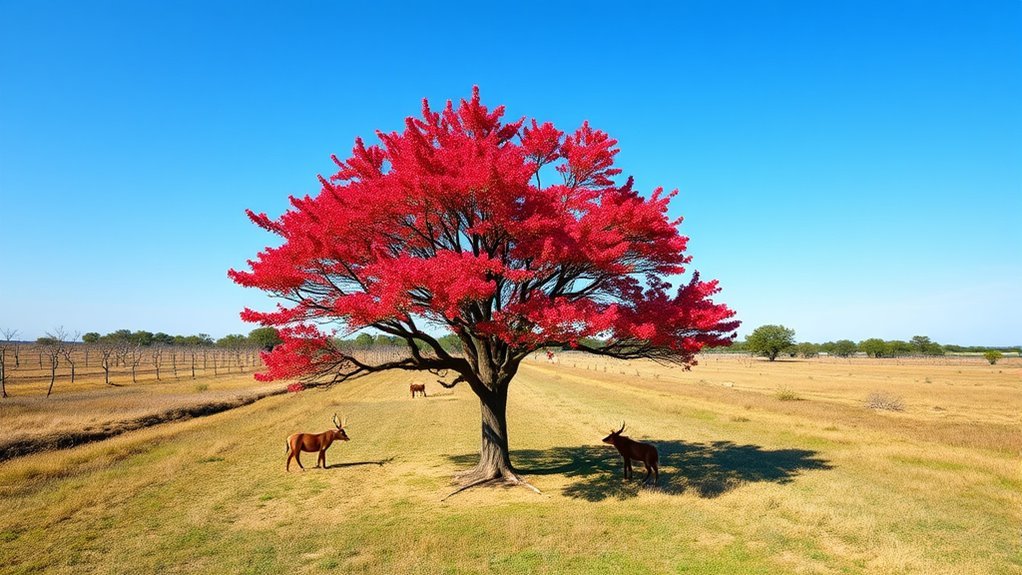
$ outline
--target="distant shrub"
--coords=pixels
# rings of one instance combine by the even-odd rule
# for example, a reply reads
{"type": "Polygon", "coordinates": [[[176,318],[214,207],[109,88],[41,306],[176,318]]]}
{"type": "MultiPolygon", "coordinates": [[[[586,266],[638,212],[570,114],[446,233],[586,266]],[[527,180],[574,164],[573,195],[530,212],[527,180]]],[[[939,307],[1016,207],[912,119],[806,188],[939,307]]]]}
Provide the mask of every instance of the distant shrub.
{"type": "Polygon", "coordinates": [[[867,408],[878,410],[899,411],[904,411],[905,407],[904,401],[901,397],[883,392],[873,392],[868,396],[865,404],[867,408]]]}
{"type": "Polygon", "coordinates": [[[786,387],[782,387],[777,390],[775,396],[778,400],[785,401],[797,401],[801,399],[792,389],[786,387]]]}
{"type": "Polygon", "coordinates": [[[195,391],[198,392],[202,392],[208,390],[208,385],[206,384],[199,384],[195,386],[195,391]]]}
{"type": "Polygon", "coordinates": [[[1002,352],[995,350],[989,350],[984,353],[984,358],[992,365],[996,364],[1003,356],[1002,352]]]}

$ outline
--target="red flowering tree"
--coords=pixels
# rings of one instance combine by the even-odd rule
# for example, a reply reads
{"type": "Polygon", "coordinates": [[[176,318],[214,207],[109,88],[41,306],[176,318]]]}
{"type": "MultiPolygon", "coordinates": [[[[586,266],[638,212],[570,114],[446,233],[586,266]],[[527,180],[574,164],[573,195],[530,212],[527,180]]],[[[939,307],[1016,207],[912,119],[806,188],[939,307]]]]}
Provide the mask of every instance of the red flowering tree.
{"type": "Polygon", "coordinates": [[[674,292],[665,278],[685,272],[687,239],[667,216],[670,195],[657,188],[648,198],[634,192],[632,178],[619,185],[614,161],[616,141],[585,123],[568,135],[548,123],[502,122],[503,106],[488,111],[474,88],[472,99],[434,112],[424,100],[421,118],[407,118],[403,132],[377,133],[382,144],[369,146],[357,138],[350,159],[332,158],[339,168],[314,197],[291,198],[292,208],[277,219],[248,211],[254,223],[284,239],[280,246],[263,249],[245,271],[231,270],[228,275],[240,285],[260,288],[287,302],[268,312],[244,309],[242,319],[277,328],[283,343],[263,355],[267,368],[261,379],[331,376],[333,382],[388,369],[419,370],[455,375],[445,386],[467,384],[482,403],[482,439],[479,465],[463,476],[464,486],[496,479],[520,483],[509,458],[506,411],[508,389],[524,357],[541,347],[566,345],[590,353],[626,359],[647,358],[689,367],[702,347],[730,345],[737,327],[733,311],[709,298],[718,291],[716,281],[701,281],[697,272],[674,292]],[[319,326],[332,323],[348,332],[369,326],[406,342],[407,357],[376,364],[362,361],[340,348],[319,326]],[[434,336],[439,324],[460,338],[462,353],[448,353],[434,336]],[[592,336],[606,343],[594,348],[582,342],[592,336]]]}

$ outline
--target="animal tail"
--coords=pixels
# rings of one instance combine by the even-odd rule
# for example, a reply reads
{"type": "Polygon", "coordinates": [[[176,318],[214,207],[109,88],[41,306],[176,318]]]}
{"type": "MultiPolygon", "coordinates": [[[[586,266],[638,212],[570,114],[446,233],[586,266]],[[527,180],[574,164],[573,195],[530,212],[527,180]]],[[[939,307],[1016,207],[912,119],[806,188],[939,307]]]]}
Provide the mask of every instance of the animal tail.
{"type": "Polygon", "coordinates": [[[285,444],[285,454],[288,454],[290,451],[290,444],[286,439],[285,444]]]}

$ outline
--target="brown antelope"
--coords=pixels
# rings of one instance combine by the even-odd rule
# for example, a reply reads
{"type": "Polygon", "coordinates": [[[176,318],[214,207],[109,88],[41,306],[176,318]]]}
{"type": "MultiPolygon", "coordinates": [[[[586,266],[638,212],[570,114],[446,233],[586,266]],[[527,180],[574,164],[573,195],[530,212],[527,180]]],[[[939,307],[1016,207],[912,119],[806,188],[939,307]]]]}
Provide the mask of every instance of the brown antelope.
{"type": "Polygon", "coordinates": [[[624,421],[620,430],[612,432],[601,441],[608,444],[614,445],[624,459],[624,471],[626,480],[632,476],[632,460],[644,462],[646,473],[642,484],[647,483],[652,473],[654,477],[653,484],[658,482],[658,453],[655,446],[635,441],[625,436],[619,435],[624,431],[625,427],[624,421]]]}
{"type": "Polygon", "coordinates": [[[285,470],[288,471],[292,458],[296,461],[301,469],[305,469],[300,460],[300,452],[319,452],[316,466],[326,468],[326,461],[325,457],[326,451],[335,440],[349,441],[344,428],[345,422],[338,421],[336,412],[333,417],[333,422],[336,428],[319,434],[301,433],[292,434],[287,440],[287,451],[288,457],[285,470]]]}
{"type": "Polygon", "coordinates": [[[413,383],[409,385],[412,398],[416,397],[416,393],[421,393],[423,397],[426,397],[426,386],[423,382],[419,384],[413,383]]]}

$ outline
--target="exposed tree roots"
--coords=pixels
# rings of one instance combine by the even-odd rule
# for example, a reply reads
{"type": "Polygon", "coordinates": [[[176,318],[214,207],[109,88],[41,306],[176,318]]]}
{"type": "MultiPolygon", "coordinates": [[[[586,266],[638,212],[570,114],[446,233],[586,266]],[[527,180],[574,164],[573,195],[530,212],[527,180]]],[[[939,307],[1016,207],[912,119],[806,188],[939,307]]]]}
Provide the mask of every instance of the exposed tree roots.
{"type": "Polygon", "coordinates": [[[443,497],[440,501],[445,501],[454,495],[475,487],[488,484],[496,484],[508,486],[520,486],[525,487],[538,494],[543,495],[540,490],[519,476],[511,470],[494,470],[477,468],[460,473],[455,476],[460,484],[455,490],[443,497]]]}

